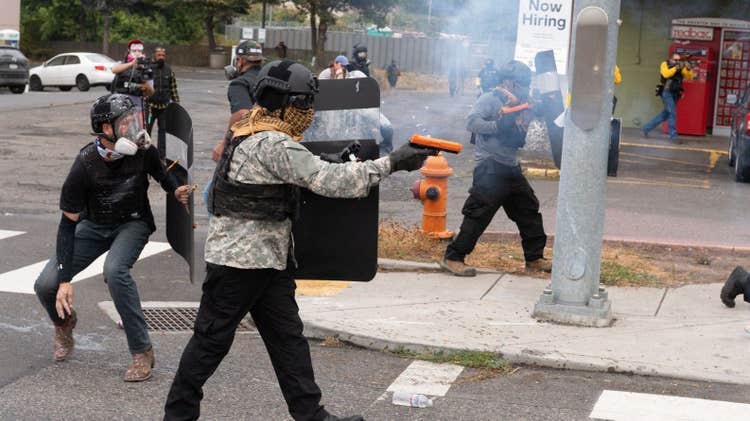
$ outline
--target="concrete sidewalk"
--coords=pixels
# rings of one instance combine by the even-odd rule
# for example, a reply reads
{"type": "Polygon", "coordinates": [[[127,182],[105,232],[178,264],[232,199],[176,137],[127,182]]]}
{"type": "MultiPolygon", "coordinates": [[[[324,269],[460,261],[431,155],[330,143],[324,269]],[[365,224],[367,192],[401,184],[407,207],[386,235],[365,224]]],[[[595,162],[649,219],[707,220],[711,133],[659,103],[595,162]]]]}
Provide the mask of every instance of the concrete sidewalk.
{"type": "MultiPolygon", "coordinates": [[[[739,299],[736,309],[725,308],[719,299],[720,284],[695,285],[676,288],[650,288],[612,287],[608,289],[616,320],[611,328],[586,328],[536,322],[531,316],[535,302],[549,281],[506,274],[480,273],[476,278],[461,278],[438,272],[417,272],[403,266],[401,271],[380,272],[370,283],[354,283],[337,295],[326,297],[298,297],[307,336],[319,338],[335,336],[344,341],[372,349],[406,349],[418,352],[428,350],[469,350],[498,352],[510,362],[561,368],[619,372],[710,381],[750,384],[750,366],[745,362],[750,343],[750,337],[742,329],[750,320],[750,307],[739,299]]],[[[433,266],[415,265],[427,269],[433,266]]]]}

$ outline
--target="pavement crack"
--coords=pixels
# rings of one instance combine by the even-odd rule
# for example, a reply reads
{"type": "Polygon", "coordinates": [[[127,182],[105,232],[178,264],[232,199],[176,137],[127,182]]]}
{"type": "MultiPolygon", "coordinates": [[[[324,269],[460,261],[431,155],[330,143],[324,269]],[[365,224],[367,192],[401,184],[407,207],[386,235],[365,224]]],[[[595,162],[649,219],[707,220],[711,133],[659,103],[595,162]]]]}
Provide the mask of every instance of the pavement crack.
{"type": "Polygon", "coordinates": [[[668,292],[669,288],[670,287],[666,287],[663,294],[661,299],[654,314],[654,316],[657,316],[660,310],[668,292]]]}
{"type": "Polygon", "coordinates": [[[483,299],[499,282],[505,275],[506,274],[501,274],[496,280],[482,295],[479,300],[483,300],[483,299]]]}

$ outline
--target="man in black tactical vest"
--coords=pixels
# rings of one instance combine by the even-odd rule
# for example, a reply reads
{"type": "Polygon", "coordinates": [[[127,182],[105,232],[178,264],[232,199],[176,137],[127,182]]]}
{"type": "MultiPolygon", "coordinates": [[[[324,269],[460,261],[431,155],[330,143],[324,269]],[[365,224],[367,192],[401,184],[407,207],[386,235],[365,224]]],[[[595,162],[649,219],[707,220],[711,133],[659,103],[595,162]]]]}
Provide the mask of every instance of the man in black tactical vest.
{"type": "Polygon", "coordinates": [[[79,152],[63,185],[60,200],[62,213],[57,236],[57,253],[49,261],[34,284],[35,292],[55,326],[54,341],[54,361],[65,361],[74,349],[73,329],[78,321],[74,310],[72,278],[105,252],[109,252],[104,263],[104,278],[122,321],[132,359],[132,363],[125,373],[124,380],[128,382],[144,381],[151,377],[154,355],[145,322],[135,281],[130,274],[130,269],[137,260],[155,227],[147,193],[149,175],[161,184],[162,188],[183,204],[187,204],[192,189],[186,185],[178,187],[166,170],[147,134],[142,128],[136,107],[131,99],[121,94],[111,94],[99,98],[90,109],[92,132],[97,137],[79,152]]]}
{"type": "Polygon", "coordinates": [[[148,98],[148,102],[150,111],[147,123],[147,130],[150,136],[154,123],[158,120],[159,126],[157,139],[159,143],[158,150],[163,153],[165,146],[161,143],[165,141],[166,132],[164,122],[161,117],[162,113],[167,107],[170,102],[180,103],[177,87],[176,77],[170,66],[166,62],[166,50],[162,47],[157,47],[154,51],[153,61],[151,65],[153,72],[153,83],[154,93],[148,98]]]}

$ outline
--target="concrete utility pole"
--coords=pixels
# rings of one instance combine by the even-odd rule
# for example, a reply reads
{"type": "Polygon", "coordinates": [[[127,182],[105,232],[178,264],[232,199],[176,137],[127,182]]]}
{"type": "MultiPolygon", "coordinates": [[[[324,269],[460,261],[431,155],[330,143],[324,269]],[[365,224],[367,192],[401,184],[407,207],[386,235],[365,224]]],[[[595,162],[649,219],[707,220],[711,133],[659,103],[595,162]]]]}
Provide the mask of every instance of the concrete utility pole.
{"type": "Polygon", "coordinates": [[[571,77],[571,105],[566,115],[559,188],[551,286],[545,289],[535,307],[534,316],[539,319],[586,326],[608,327],[612,321],[611,304],[604,289],[599,287],[605,201],[606,175],[613,90],[613,78],[617,46],[620,0],[580,0],[574,2],[571,60],[568,73],[571,77]]]}

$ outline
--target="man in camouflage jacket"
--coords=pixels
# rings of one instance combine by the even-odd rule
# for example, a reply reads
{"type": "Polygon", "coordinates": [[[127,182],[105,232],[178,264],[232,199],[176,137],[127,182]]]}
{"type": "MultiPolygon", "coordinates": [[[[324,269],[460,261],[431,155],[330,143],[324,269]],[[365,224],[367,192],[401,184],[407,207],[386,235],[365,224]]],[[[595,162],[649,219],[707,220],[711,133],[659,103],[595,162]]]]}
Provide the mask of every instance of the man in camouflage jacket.
{"type": "MultiPolygon", "coordinates": [[[[186,347],[167,400],[165,419],[196,419],[199,415],[202,387],[230,349],[237,326],[246,314],[250,313],[267,349],[290,413],[295,420],[340,420],[320,406],[321,392],[314,379],[308,342],[305,337],[295,298],[292,222],[297,209],[299,188],[306,188],[317,194],[329,197],[366,197],[370,188],[394,171],[419,169],[429,152],[405,145],[391,154],[373,161],[337,163],[327,162],[309,152],[299,141],[312,121],[314,96],[317,91],[317,81],[303,65],[286,60],[269,63],[259,72],[255,92],[257,102],[250,114],[232,127],[233,137],[225,149],[217,166],[208,208],[212,213],[205,248],[206,278],[193,336],[186,347]]],[[[353,421],[363,419],[355,416],[344,419],[353,421]]]]}

